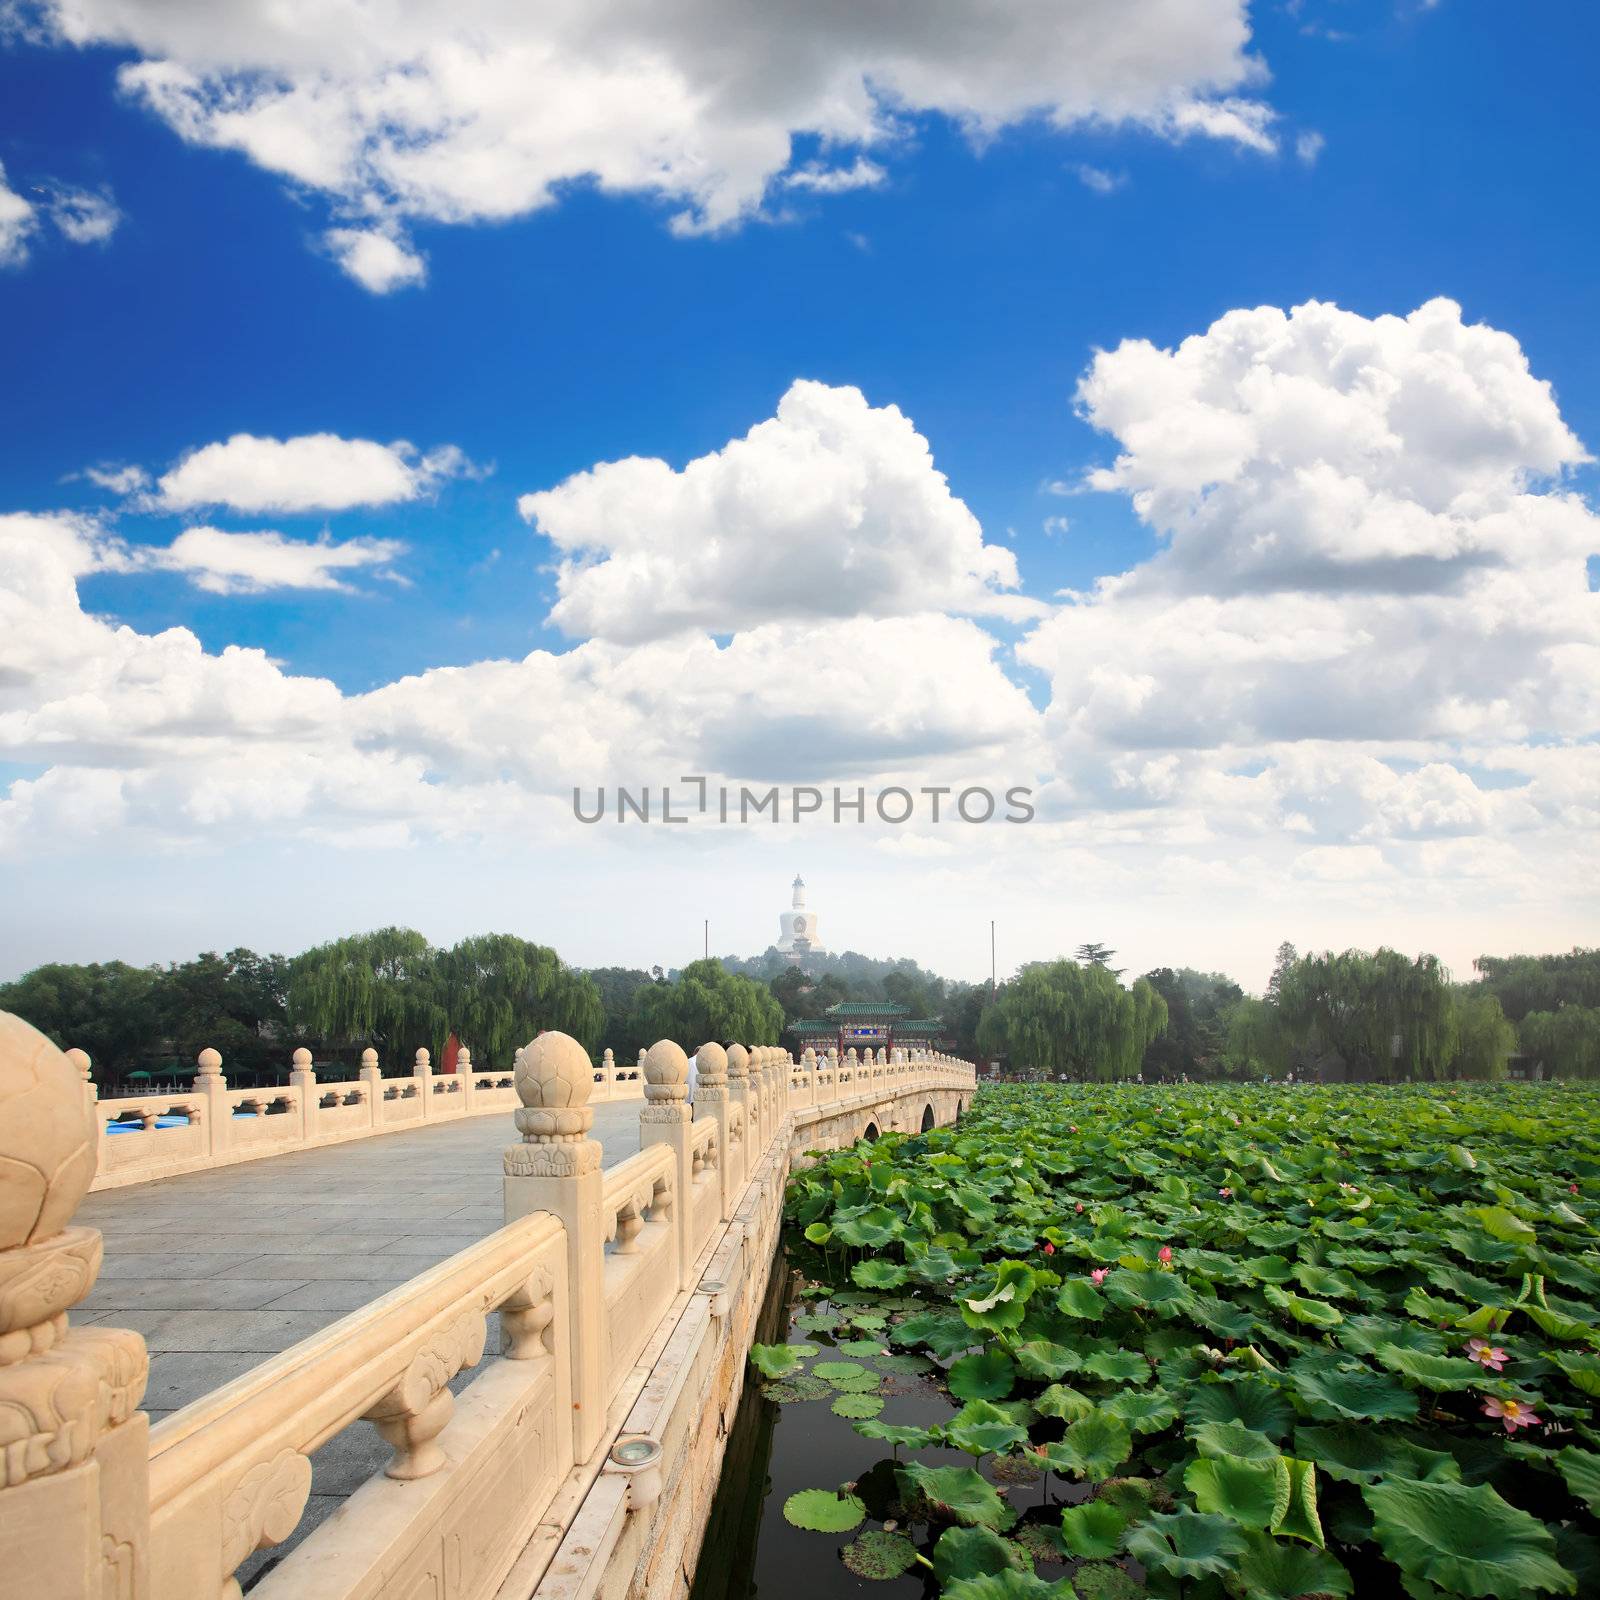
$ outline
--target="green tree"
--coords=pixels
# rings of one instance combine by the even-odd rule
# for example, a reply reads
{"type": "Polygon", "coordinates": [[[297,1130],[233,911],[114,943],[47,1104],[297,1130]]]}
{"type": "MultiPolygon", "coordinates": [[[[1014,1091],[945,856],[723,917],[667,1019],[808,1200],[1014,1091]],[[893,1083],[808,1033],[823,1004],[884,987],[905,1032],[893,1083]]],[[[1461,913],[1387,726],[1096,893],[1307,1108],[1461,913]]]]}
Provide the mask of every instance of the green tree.
{"type": "Polygon", "coordinates": [[[1468,1079],[1499,1080],[1507,1077],[1507,1063],[1517,1047],[1517,1031],[1504,1015],[1498,997],[1470,990],[1458,991],[1455,999],[1457,1043],[1449,1065],[1450,1076],[1468,1079]]]}
{"type": "Polygon", "coordinates": [[[1145,975],[1147,982],[1164,998],[1168,1008],[1168,1026],[1165,1034],[1153,1039],[1147,1047],[1142,1069],[1147,1077],[1208,1077],[1226,1069],[1225,1054],[1227,1030],[1223,1015],[1244,997],[1241,987],[1223,974],[1202,972],[1188,968],[1158,968],[1145,975]]]}
{"type": "Polygon", "coordinates": [[[156,979],[157,1036],[165,1040],[179,1063],[191,1066],[200,1050],[209,1046],[221,1052],[225,1071],[252,1073],[289,1066],[289,1049],[283,1036],[287,1017],[286,998],[290,963],[280,955],[261,956],[243,947],[221,955],[209,951],[188,962],[173,964],[156,979]]]}
{"type": "Polygon", "coordinates": [[[1124,969],[1111,968],[1110,963],[1116,952],[1109,947],[1097,942],[1088,942],[1079,946],[1076,955],[1077,961],[1084,965],[1106,968],[1119,978],[1124,969]]]}
{"type": "Polygon", "coordinates": [[[640,991],[637,1016],[641,1027],[652,1043],[663,1038],[672,1039],[692,1053],[703,1042],[737,1042],[749,1045],[777,1044],[784,1021],[783,1009],[764,984],[729,973],[717,958],[694,961],[673,981],[640,991]]]}
{"type": "Polygon", "coordinates": [[[1558,1010],[1529,1012],[1523,1019],[1519,1031],[1522,1052],[1530,1065],[1550,1076],[1590,1079],[1600,1077],[1600,1008],[1566,1004],[1558,1010]]]}
{"type": "Polygon", "coordinates": [[[161,1027],[158,993],[161,969],[137,967],[115,961],[87,965],[55,963],[38,967],[13,982],[0,986],[0,1008],[18,1015],[52,1039],[59,1048],[81,1048],[90,1055],[95,1079],[103,1083],[114,1082],[141,1066],[145,1055],[160,1041],[161,1027]]]}
{"type": "Polygon", "coordinates": [[[1531,1012],[1554,1012],[1569,1006],[1600,1007],[1600,948],[1575,948],[1568,952],[1548,955],[1479,956],[1474,964],[1480,975],[1480,984],[1499,999],[1505,1015],[1514,1023],[1520,1023],[1531,1012]]]}
{"type": "Polygon", "coordinates": [[[415,930],[391,927],[342,938],[309,950],[294,960],[287,998],[291,1027],[302,1035],[338,1043],[371,1041],[386,1072],[399,1070],[409,1062],[416,1048],[427,1046],[438,1059],[451,1026],[440,983],[438,952],[415,930]]]}
{"type": "Polygon", "coordinates": [[[1456,1048],[1456,1012],[1448,973],[1433,955],[1421,955],[1413,960],[1385,947],[1374,953],[1352,950],[1301,957],[1280,976],[1278,1009],[1292,1035],[1302,1043],[1319,1042],[1337,1053],[1356,1076],[1379,1079],[1443,1077],[1456,1048]]]}
{"type": "Polygon", "coordinates": [[[1100,964],[1082,965],[1065,960],[1026,965],[983,1013],[977,1029],[977,1046],[985,1056],[1005,1056],[1013,1067],[1087,1079],[1111,1080],[1135,1076],[1149,1041],[1167,1025],[1167,1004],[1144,978],[1125,990],[1111,970],[1100,964]]]}
{"type": "Polygon", "coordinates": [[[517,1049],[545,1030],[557,1030],[575,1036],[592,1055],[599,1049],[606,1016],[599,988],[590,977],[567,968],[552,949],[507,933],[469,937],[434,955],[432,980],[448,1026],[471,1051],[479,1068],[508,1068],[517,1049]]]}
{"type": "Polygon", "coordinates": [[[1292,1043],[1278,1007],[1266,1000],[1242,995],[1222,1013],[1222,1063],[1228,1072],[1251,1078],[1283,1075],[1292,1063],[1292,1043]]]}

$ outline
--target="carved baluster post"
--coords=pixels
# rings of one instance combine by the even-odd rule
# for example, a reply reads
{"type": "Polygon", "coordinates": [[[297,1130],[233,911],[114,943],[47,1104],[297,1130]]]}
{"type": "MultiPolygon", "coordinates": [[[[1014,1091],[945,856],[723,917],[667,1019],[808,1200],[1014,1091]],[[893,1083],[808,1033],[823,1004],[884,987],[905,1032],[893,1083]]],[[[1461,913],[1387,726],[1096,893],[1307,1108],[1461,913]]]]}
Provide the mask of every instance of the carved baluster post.
{"type": "Polygon", "coordinates": [[[680,1291],[691,1287],[693,1223],[692,1184],[692,1111],[688,1103],[688,1055],[672,1040],[660,1040],[646,1052],[646,1102],[640,1114],[640,1147],[660,1143],[669,1145],[674,1152],[675,1174],[672,1202],[680,1291]]]}
{"type": "Polygon", "coordinates": [[[301,1046],[293,1052],[290,1076],[290,1088],[297,1091],[303,1142],[308,1143],[314,1140],[318,1132],[320,1107],[316,1076],[311,1051],[301,1046]]]}
{"type": "Polygon", "coordinates": [[[139,1408],[149,1370],[143,1339],[133,1332],[94,1326],[69,1330],[68,1313],[92,1288],[103,1258],[100,1232],[71,1221],[95,1173],[98,1119],[85,1097],[82,1067],[17,1016],[0,1014],[0,1242],[0,1591],[33,1600],[145,1600],[149,1594],[148,1421],[139,1408]]]}
{"type": "Polygon", "coordinates": [[[383,1092],[378,1055],[375,1048],[368,1047],[362,1051],[359,1077],[368,1109],[370,1126],[379,1127],[383,1117],[382,1104],[383,1092]]]}
{"type": "Polygon", "coordinates": [[[731,1138],[731,1116],[728,1080],[729,1056],[721,1045],[713,1042],[701,1045],[697,1054],[697,1081],[693,1097],[695,1117],[708,1116],[717,1122],[717,1160],[719,1192],[719,1217],[725,1221],[731,1218],[737,1185],[729,1157],[731,1138]]]}
{"type": "Polygon", "coordinates": [[[603,1438],[608,1400],[606,1311],[603,1285],[605,1225],[603,1219],[602,1145],[588,1137],[593,1124],[593,1065],[580,1043],[564,1033],[546,1031],[517,1054],[515,1082],[522,1105],[514,1117],[523,1142],[507,1147],[503,1156],[505,1217],[508,1223],[539,1211],[548,1211],[563,1223],[568,1269],[568,1350],[571,1362],[574,1449],[577,1460],[587,1459],[603,1438]]]}
{"type": "Polygon", "coordinates": [[[470,1112],[472,1106],[475,1087],[473,1076],[474,1069],[470,1049],[465,1044],[458,1047],[455,1070],[461,1096],[461,1109],[464,1114],[470,1112]]]}
{"type": "Polygon", "coordinates": [[[231,1135],[231,1110],[226,1101],[227,1084],[221,1070],[222,1058],[216,1050],[208,1047],[200,1051],[197,1057],[197,1071],[193,1079],[193,1089],[203,1108],[208,1152],[213,1156],[221,1155],[226,1149],[231,1135]]]}
{"type": "Polygon", "coordinates": [[[432,1114],[433,1077],[430,1051],[425,1048],[419,1048],[415,1054],[413,1072],[417,1094],[421,1097],[422,1103],[419,1115],[425,1118],[432,1114]]]}
{"type": "Polygon", "coordinates": [[[750,1150],[749,1055],[744,1045],[735,1043],[726,1048],[729,1114],[728,1129],[730,1137],[724,1155],[729,1174],[728,1183],[735,1198],[741,1191],[752,1167],[750,1150]]]}
{"type": "Polygon", "coordinates": [[[617,1070],[613,1050],[608,1046],[603,1052],[600,1074],[600,1094],[596,1097],[603,1100],[611,1100],[617,1096],[617,1070]]]}

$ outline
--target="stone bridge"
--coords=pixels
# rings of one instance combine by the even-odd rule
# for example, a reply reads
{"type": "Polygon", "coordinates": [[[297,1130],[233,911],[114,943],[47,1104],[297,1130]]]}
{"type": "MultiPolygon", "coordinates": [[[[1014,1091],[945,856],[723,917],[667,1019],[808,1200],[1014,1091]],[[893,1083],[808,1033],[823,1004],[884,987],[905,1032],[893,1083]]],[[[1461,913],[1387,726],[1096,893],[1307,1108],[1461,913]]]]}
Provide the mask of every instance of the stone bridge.
{"type": "MultiPolygon", "coordinates": [[[[102,1131],[127,1108],[93,1100],[84,1067],[18,1019],[0,1016],[0,1571],[28,1600],[228,1600],[244,1583],[263,1600],[509,1600],[686,1594],[775,1253],[786,1177],[810,1152],[954,1121],[975,1091],[970,1065],[928,1052],[791,1058],[777,1048],[703,1045],[692,1102],[685,1051],[668,1040],[651,1047],[631,1081],[563,1034],[541,1034],[482,1096],[505,1094],[516,1122],[446,1109],[421,1058],[408,1096],[372,1075],[357,1102],[302,1077],[291,1109],[216,1112],[234,1090],[198,1082],[169,1124],[158,1112],[129,1134],[102,1131]],[[207,1388],[169,1410],[183,1384],[163,1378],[208,1353],[174,1345],[169,1318],[186,1309],[203,1317],[232,1310],[273,1324],[188,1384],[207,1388]],[[148,1139],[149,1164],[185,1175],[84,1200],[108,1143],[148,1139]],[[372,1139],[394,1101],[420,1101],[414,1129],[372,1139]],[[234,1133],[251,1116],[299,1120],[296,1139],[234,1133]],[[167,1212],[157,1223],[129,1224],[149,1195],[167,1212]],[[230,1210],[233,1233],[207,1236],[208,1212],[230,1210]],[[153,1346],[159,1421],[142,1408],[152,1368],[153,1346]],[[347,1275],[349,1260],[383,1261],[364,1275],[347,1275]],[[257,1163],[267,1143],[296,1153],[257,1163]],[[121,1249],[134,1236],[170,1249],[121,1249]],[[175,1131],[191,1148],[155,1144],[175,1131]]],[[[125,1156],[113,1168],[114,1186],[139,1164],[125,1156]]]]}

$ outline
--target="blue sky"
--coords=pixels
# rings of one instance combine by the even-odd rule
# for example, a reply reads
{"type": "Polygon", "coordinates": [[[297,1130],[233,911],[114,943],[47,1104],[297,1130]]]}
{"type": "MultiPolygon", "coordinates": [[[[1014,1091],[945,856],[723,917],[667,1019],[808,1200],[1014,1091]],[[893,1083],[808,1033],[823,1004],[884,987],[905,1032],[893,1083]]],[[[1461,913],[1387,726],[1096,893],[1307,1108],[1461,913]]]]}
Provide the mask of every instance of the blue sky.
{"type": "MultiPolygon", "coordinates": [[[[55,793],[12,791],[8,844],[37,917],[0,952],[7,971],[55,956],[156,959],[214,943],[297,944],[391,916],[440,934],[530,917],[497,852],[516,851],[518,882],[550,894],[549,909],[519,928],[586,962],[678,960],[706,868],[738,894],[724,945],[758,949],[795,866],[824,884],[852,943],[974,975],[969,939],[1002,876],[1017,961],[1113,932],[1138,960],[1224,965],[1255,984],[1277,939],[1437,947],[1456,965],[1511,938],[1559,948],[1592,928],[1593,883],[1561,869],[1592,847],[1594,599],[1571,580],[1582,524],[1561,573],[1540,569],[1566,620],[1546,638],[1493,625],[1526,703],[1439,679],[1462,643],[1436,615],[1398,616],[1369,652],[1415,638],[1440,714],[1411,726],[1373,695],[1370,659],[1320,726],[1292,727],[1253,678],[1223,733],[1105,720],[1071,698],[1100,658],[1030,636],[1063,627],[1056,596],[1141,567],[1166,543],[1125,484],[1083,493],[1083,478],[1141,439],[1155,478],[1191,419],[1162,410],[1161,384],[1119,408],[1073,398],[1094,355],[1140,339],[1168,351],[1234,310],[1328,301],[1359,318],[1404,317],[1439,296],[1518,345],[1532,376],[1515,397],[1485,378],[1484,401],[1519,439],[1561,426],[1590,448],[1600,436],[1592,175],[1600,158],[1592,69],[1600,27],[1586,9],[1360,0],[1194,7],[1249,33],[1241,50],[1194,36],[1134,44],[1149,72],[1109,110],[1099,81],[1059,92],[1061,127],[1009,107],[1052,102],[1051,66],[1005,55],[953,69],[933,41],[916,69],[941,73],[938,93],[901,89],[890,136],[818,139],[806,109],[770,113],[793,149],[726,225],[683,236],[684,185],[557,174],[547,203],[492,217],[523,171],[503,123],[423,186],[304,176],[269,134],[224,130],[215,82],[179,112],[117,75],[156,63],[215,76],[219,30],[232,67],[284,70],[250,3],[215,7],[189,30],[98,0],[73,24],[29,6],[0,57],[0,164],[30,214],[0,278],[9,372],[0,503],[24,541],[71,529],[81,611],[145,637],[188,629],[209,659],[241,645],[353,698],[429,671],[594,647],[613,663],[651,641],[551,625],[560,553],[516,501],[624,456],[658,457],[677,473],[764,422],[797,378],[901,411],[991,546],[1014,554],[1025,615],[921,583],[882,615],[940,617],[994,643],[996,683],[924,684],[929,703],[902,706],[864,674],[865,704],[819,681],[813,723],[883,738],[880,780],[950,762],[1055,792],[1057,820],[998,850],[931,831],[922,849],[800,830],[771,839],[605,841],[561,833],[565,772],[538,779],[438,733],[395,744],[391,711],[347,736],[352,759],[380,751],[433,791],[476,762],[484,812],[456,829],[416,814],[354,849],[360,825],[320,803],[203,815],[158,777],[222,755],[243,791],[280,784],[284,764],[250,770],[265,741],[291,770],[298,736],[327,756],[328,727],[230,727],[231,690],[198,727],[181,687],[123,663],[71,693],[28,662],[31,686],[0,706],[0,783],[57,776],[55,793]],[[146,508],[83,477],[90,466],[171,473],[190,453],[243,434],[284,442],[314,435],[459,451],[458,462],[401,503],[250,509],[222,500],[146,508]],[[199,585],[202,569],[153,557],[194,525],[288,541],[385,541],[393,555],[352,566],[336,587],[199,585]],[[124,743],[62,723],[61,705],[97,694],[111,723],[130,680],[173,710],[124,743]],[[424,281],[365,286],[333,260],[335,230],[367,229],[424,281]],[[59,907],[90,882],[148,898],[154,858],[162,910],[85,922],[59,907]],[[1254,134],[1175,131],[1173,104],[1259,106],[1254,134]],[[592,925],[593,895],[683,904],[625,930],[592,925]],[[1393,797],[1347,762],[1434,773],[1449,795],[1393,797]],[[100,198],[106,237],[73,243],[51,210],[75,194],[100,198]],[[75,831],[45,817],[85,772],[108,809],[75,831]],[[939,717],[927,708],[990,703],[1017,684],[1039,720],[939,717]],[[1294,769],[1268,803],[1233,811],[1228,774],[1294,769]],[[833,194],[789,183],[795,171],[846,171],[859,155],[877,181],[833,194]],[[487,790],[503,783],[546,793],[554,811],[530,828],[487,790]],[[1080,773],[1143,753],[1169,769],[1123,777],[1112,800],[1080,773]],[[305,917],[295,890],[336,881],[345,899],[305,917]],[[1360,793],[1325,817],[1289,794],[1360,793]],[[225,916],[194,904],[218,883],[234,885],[225,916]],[[1258,66],[1219,88],[1216,63],[1230,55],[1258,66]],[[1234,885],[1207,876],[1228,857],[1250,862],[1234,885]],[[917,907],[931,891],[951,911],[932,927],[917,907]],[[491,200],[456,175],[481,160],[491,200]]],[[[876,617],[856,562],[821,541],[815,594],[789,618],[787,683],[876,617]]],[[[1502,491],[1593,497],[1594,467],[1551,439],[1513,461],[1474,424],[1450,443],[1469,496],[1492,466],[1502,491]]],[[[763,623],[727,564],[683,613],[719,645],[763,623]]],[[[791,537],[743,499],[730,526],[685,503],[674,527],[687,545],[791,537]]],[[[348,85],[395,62],[358,61],[330,21],[312,63],[348,85]]],[[[563,711],[616,755],[630,739],[566,681],[563,711]]],[[[1129,14],[1108,5],[1076,49],[1126,55],[1129,14]]],[[[1319,600],[1360,589],[1277,572],[1250,590],[1319,600]]],[[[1237,560],[1231,533],[1195,529],[1193,566],[1237,560]]],[[[744,718],[792,716],[759,678],[742,680],[744,718]]],[[[738,70],[780,73],[785,45],[756,38],[738,70]]],[[[1552,546],[1532,525],[1503,564],[1529,571],[1552,546]]],[[[426,46],[452,27],[421,4],[399,7],[426,46]]],[[[627,512],[614,493],[568,510],[585,528],[627,512]]],[[[897,467],[861,528],[865,543],[905,481],[897,467]]],[[[609,156],[632,132],[624,93],[601,140],[609,156]]],[[[1193,671],[1171,662],[1128,675],[1179,689],[1193,671]]],[[[731,127],[731,113],[683,136],[697,155],[731,127]]],[[[708,48],[699,34],[673,43],[688,78],[708,48]]],[[[891,570],[923,559],[892,539],[877,551],[891,570]]],[[[1386,517],[1398,467],[1361,516],[1386,517]]],[[[1456,517],[1431,486],[1414,492],[1429,514],[1456,517]]],[[[689,195],[704,214],[725,201],[726,184],[689,195]]],[[[819,733],[817,779],[838,760],[819,733]]],[[[571,534],[580,566],[604,550],[571,534]]],[[[1047,33],[1051,7],[1017,3],[1047,33]]],[[[1427,453],[1422,424],[1401,448],[1427,453]]]]}

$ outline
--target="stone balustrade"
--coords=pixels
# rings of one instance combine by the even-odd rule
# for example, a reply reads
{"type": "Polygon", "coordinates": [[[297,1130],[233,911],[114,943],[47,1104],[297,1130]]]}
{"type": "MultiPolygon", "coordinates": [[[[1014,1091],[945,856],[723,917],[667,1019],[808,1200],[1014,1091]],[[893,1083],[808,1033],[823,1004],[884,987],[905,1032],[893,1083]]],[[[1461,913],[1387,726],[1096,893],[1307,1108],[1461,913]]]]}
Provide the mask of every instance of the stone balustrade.
{"type": "Polygon", "coordinates": [[[294,1122],[343,1138],[341,1116],[410,1101],[416,1110],[506,1092],[519,1139],[503,1153],[505,1227],[150,1428],[139,1408],[148,1366],[142,1340],[132,1332],[67,1324],[100,1269],[100,1234],[71,1222],[107,1143],[101,1118],[81,1066],[18,1019],[0,1013],[0,1380],[0,1574],[32,1600],[238,1600],[240,1569],[252,1565],[259,1600],[371,1600],[429,1594],[456,1600],[579,1600],[592,1596],[681,1597],[691,1573],[776,1246],[786,1175],[811,1152],[954,1119],[975,1091],[970,1065],[921,1051],[844,1062],[761,1047],[703,1045],[692,1099],[685,1050],[663,1040],[634,1069],[642,1095],[639,1153],[604,1170],[591,1107],[615,1082],[571,1037],[547,1032],[518,1052],[510,1090],[466,1063],[452,1091],[420,1051],[410,1080],[383,1080],[370,1060],[358,1085],[318,1086],[308,1058],[297,1059],[288,1090],[229,1090],[214,1051],[202,1055],[187,1138],[254,1099],[260,1123],[294,1122]],[[303,1539],[296,1535],[311,1491],[314,1452],[346,1429],[371,1425],[391,1452],[388,1464],[303,1539]],[[499,1353],[486,1360],[490,1317],[498,1317],[499,1353]],[[265,1567],[252,1557],[288,1545],[265,1567]]]}
{"type": "MultiPolygon", "coordinates": [[[[80,1050],[69,1051],[98,1125],[97,1172],[91,1189],[99,1191],[476,1115],[504,1113],[515,1108],[514,1069],[481,1071],[463,1046],[453,1074],[435,1074],[427,1049],[417,1050],[410,1073],[384,1078],[374,1049],[365,1050],[356,1082],[319,1082],[309,1050],[294,1050],[288,1087],[240,1088],[228,1086],[221,1056],[214,1049],[201,1050],[191,1087],[99,1099],[89,1078],[90,1058],[80,1050]]],[[[642,1100],[644,1093],[643,1063],[618,1067],[609,1048],[592,1071],[592,1101],[642,1100]]]]}

